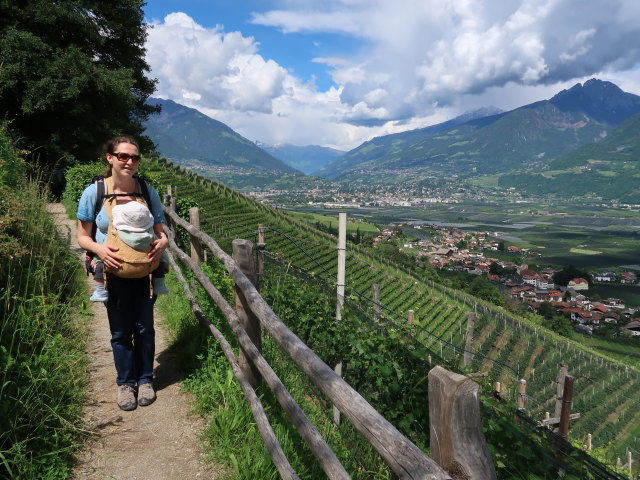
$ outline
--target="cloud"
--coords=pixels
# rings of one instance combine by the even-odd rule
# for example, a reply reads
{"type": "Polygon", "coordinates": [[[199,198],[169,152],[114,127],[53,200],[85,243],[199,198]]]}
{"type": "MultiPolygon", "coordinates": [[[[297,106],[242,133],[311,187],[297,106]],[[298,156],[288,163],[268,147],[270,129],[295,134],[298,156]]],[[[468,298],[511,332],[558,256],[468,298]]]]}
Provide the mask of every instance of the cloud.
{"type": "Polygon", "coordinates": [[[400,2],[389,0],[337,0],[322,2],[300,0],[295,2],[279,2],[285,7],[253,15],[253,23],[280,29],[284,32],[319,33],[334,32],[366,40],[367,49],[349,58],[317,58],[329,67],[334,82],[343,87],[342,101],[354,109],[344,117],[362,122],[367,115],[373,120],[399,120],[428,112],[442,106],[457,104],[461,95],[480,95],[492,89],[511,85],[528,86],[557,84],[601,72],[630,69],[640,61],[640,5],[634,0],[527,0],[508,2],[501,0],[407,0],[400,2]],[[370,93],[378,90],[386,91],[384,102],[370,93]]]}
{"type": "Polygon", "coordinates": [[[257,40],[240,32],[225,32],[224,27],[204,28],[184,13],[172,13],[148,30],[147,60],[152,69],[151,75],[159,79],[157,95],[200,110],[224,122],[248,138],[272,143],[321,144],[348,150],[373,137],[444,121],[470,109],[493,105],[505,110],[552,96],[560,90],[593,76],[618,83],[622,88],[636,93],[640,88],[640,5],[634,0],[405,0],[270,0],[263,5],[275,7],[251,15],[253,24],[279,30],[285,34],[308,35],[317,50],[305,60],[325,66],[334,84],[320,92],[313,81],[295,77],[294,70],[262,55],[257,40]],[[336,48],[336,39],[349,48],[336,48]]]}
{"type": "Polygon", "coordinates": [[[209,108],[230,109],[267,113],[271,112],[273,99],[284,93],[284,83],[287,76],[287,70],[271,60],[266,60],[257,53],[258,47],[253,38],[244,36],[239,32],[224,33],[220,27],[205,29],[184,13],[172,13],[165,18],[163,23],[157,23],[150,29],[147,44],[147,60],[151,67],[151,74],[161,79],[157,94],[182,102],[198,101],[201,106],[209,108]]]}

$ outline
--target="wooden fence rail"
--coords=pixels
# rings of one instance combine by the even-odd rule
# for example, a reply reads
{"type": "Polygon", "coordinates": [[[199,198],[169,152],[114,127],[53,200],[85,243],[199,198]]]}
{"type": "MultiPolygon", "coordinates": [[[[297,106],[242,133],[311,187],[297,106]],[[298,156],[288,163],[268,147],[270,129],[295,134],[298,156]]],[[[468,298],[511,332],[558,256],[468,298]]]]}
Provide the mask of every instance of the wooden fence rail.
{"type": "MultiPolygon", "coordinates": [[[[249,309],[265,330],[291,359],[327,397],[373,447],[396,475],[401,479],[445,480],[453,478],[408,439],[370,405],[367,401],[328,366],[281,321],[259,294],[254,284],[231,257],[210,237],[179,217],[174,210],[165,206],[164,210],[173,225],[183,228],[195,239],[210,250],[216,258],[224,264],[234,283],[236,289],[242,296],[242,305],[249,309]]],[[[236,311],[231,307],[203,273],[196,262],[176,245],[172,234],[169,234],[171,251],[188,266],[224,314],[237,338],[243,353],[248,357],[251,368],[257,369],[311,450],[330,479],[350,478],[334,454],[293,399],[261,354],[243,327],[236,311]]],[[[263,425],[261,431],[275,464],[283,478],[297,478],[286,459],[282,460],[281,447],[274,448],[271,428],[263,425]]],[[[204,320],[190,292],[187,297],[201,322],[218,338],[219,334],[211,324],[204,320]]],[[[234,373],[245,391],[245,385],[250,387],[249,376],[238,367],[236,373],[237,360],[233,359],[234,373]]],[[[255,391],[252,395],[244,392],[254,412],[255,391]]],[[[243,242],[244,251],[250,242],[238,240],[233,243],[243,242]]],[[[256,406],[254,414],[265,415],[256,406]]],[[[187,282],[181,281],[187,292],[188,288],[187,282]]]]}

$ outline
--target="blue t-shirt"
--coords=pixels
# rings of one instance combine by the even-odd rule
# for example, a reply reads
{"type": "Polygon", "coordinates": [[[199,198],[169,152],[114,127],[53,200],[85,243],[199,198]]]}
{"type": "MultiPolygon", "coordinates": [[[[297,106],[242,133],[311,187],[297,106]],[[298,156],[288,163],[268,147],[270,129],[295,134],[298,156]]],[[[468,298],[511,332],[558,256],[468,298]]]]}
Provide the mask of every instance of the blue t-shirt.
{"type": "MultiPolygon", "coordinates": [[[[78,205],[77,218],[82,221],[91,222],[95,221],[97,226],[96,233],[96,243],[104,243],[109,223],[109,219],[102,206],[94,220],[95,205],[97,194],[97,188],[95,182],[84,189],[78,205]]],[[[162,205],[159,195],[152,186],[148,185],[149,194],[151,202],[149,208],[154,218],[154,224],[164,223],[165,221],[162,205]]]]}

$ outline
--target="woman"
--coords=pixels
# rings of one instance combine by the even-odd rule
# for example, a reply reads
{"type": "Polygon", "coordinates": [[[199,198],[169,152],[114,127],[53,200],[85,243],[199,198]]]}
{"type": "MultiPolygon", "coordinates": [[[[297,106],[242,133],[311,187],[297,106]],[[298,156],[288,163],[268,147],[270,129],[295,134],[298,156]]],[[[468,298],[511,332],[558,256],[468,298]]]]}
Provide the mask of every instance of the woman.
{"type": "MultiPolygon", "coordinates": [[[[153,366],[155,347],[155,334],[153,322],[153,311],[156,295],[150,296],[149,278],[132,279],[109,276],[107,281],[108,297],[106,304],[111,333],[111,342],[117,376],[117,404],[123,410],[132,410],[139,406],[150,405],[157,398],[153,386],[153,366]]],[[[94,183],[85,189],[79,203],[77,215],[78,220],[77,239],[80,247],[97,255],[106,266],[115,269],[120,267],[122,260],[117,253],[118,249],[104,243],[110,220],[102,208],[95,217],[96,187],[94,183]],[[91,237],[94,220],[97,226],[95,242],[91,237]]],[[[105,146],[105,158],[109,166],[105,177],[111,177],[113,193],[123,195],[115,198],[118,204],[135,201],[135,197],[125,195],[140,192],[138,183],[134,176],[139,166],[140,157],[138,144],[130,137],[121,136],[111,139],[105,146]]],[[[160,198],[156,190],[149,186],[151,201],[150,209],[154,218],[153,230],[158,238],[152,242],[152,248],[148,254],[150,262],[158,262],[169,242],[163,230],[164,217],[160,198]]]]}

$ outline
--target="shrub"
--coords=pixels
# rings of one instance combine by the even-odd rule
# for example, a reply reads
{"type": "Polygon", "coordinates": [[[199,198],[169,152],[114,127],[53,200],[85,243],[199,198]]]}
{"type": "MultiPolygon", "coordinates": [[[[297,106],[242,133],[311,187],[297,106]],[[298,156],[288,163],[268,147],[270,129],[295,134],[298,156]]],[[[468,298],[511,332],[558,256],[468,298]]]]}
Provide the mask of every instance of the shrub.
{"type": "Polygon", "coordinates": [[[12,144],[7,131],[7,123],[0,123],[0,185],[16,188],[25,181],[26,173],[26,166],[24,161],[18,155],[12,144]]]}

